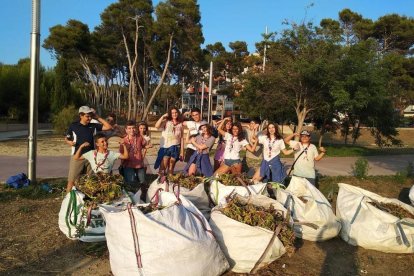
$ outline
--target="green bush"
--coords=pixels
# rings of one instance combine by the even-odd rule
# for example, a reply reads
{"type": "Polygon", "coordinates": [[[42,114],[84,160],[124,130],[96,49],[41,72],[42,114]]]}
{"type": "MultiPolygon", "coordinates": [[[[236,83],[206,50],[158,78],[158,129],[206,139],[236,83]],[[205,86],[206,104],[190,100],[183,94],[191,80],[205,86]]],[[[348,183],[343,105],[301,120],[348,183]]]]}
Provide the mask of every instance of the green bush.
{"type": "Polygon", "coordinates": [[[78,110],[72,105],[62,109],[60,112],[53,116],[52,123],[53,123],[53,127],[55,134],[63,134],[68,129],[69,125],[77,119],[78,119],[78,110]]]}
{"type": "Polygon", "coordinates": [[[367,177],[369,168],[368,161],[367,159],[363,158],[358,158],[355,163],[356,164],[352,165],[352,172],[354,176],[360,179],[367,177]]]}

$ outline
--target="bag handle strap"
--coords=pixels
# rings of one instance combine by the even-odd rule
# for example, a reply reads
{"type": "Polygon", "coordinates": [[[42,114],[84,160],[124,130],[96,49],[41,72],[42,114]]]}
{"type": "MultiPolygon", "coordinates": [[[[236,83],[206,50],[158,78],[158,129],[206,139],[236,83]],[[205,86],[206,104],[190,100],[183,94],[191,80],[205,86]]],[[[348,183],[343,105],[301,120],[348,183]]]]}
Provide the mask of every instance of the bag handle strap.
{"type": "Polygon", "coordinates": [[[236,176],[236,179],[239,180],[237,181],[241,183],[243,187],[245,187],[250,197],[252,194],[250,190],[249,190],[246,183],[242,180],[240,176],[236,176]]]}
{"type": "Polygon", "coordinates": [[[308,149],[309,145],[307,147],[302,150],[302,151],[294,161],[287,175],[288,176],[290,176],[291,173],[294,168],[295,163],[296,163],[302,154],[308,149]]]}
{"type": "Polygon", "coordinates": [[[137,226],[136,223],[135,217],[132,210],[132,204],[130,203],[128,203],[127,208],[130,220],[131,229],[134,245],[134,249],[137,263],[138,269],[141,269],[143,267],[142,264],[140,248],[139,244],[138,235],[136,227],[137,226]]]}

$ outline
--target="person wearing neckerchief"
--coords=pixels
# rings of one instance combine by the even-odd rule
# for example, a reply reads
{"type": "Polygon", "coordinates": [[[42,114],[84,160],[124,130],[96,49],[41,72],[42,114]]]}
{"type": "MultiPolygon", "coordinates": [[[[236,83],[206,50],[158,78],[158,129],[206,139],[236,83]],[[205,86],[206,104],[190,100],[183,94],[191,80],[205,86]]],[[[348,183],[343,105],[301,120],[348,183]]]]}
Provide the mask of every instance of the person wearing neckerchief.
{"type": "Polygon", "coordinates": [[[319,148],[320,154],[315,145],[311,144],[311,134],[308,130],[303,130],[300,134],[296,133],[292,134],[288,136],[284,139],[285,143],[290,145],[290,147],[294,150],[295,154],[295,160],[297,160],[294,166],[293,175],[305,178],[314,185],[316,185],[316,181],[315,162],[321,160],[324,156],[326,152],[324,147],[319,148]],[[299,141],[290,140],[296,136],[300,137],[299,141]]]}
{"type": "Polygon", "coordinates": [[[154,169],[159,169],[159,174],[162,175],[165,173],[168,174],[173,174],[174,172],[175,165],[178,160],[183,160],[184,154],[184,150],[183,127],[181,115],[177,107],[173,107],[156,122],[155,128],[163,130],[162,131],[160,143],[160,148],[158,152],[157,158],[154,165],[154,169]]]}
{"type": "Polygon", "coordinates": [[[255,136],[253,139],[253,146],[244,138],[243,130],[241,124],[237,122],[232,125],[231,134],[223,130],[223,125],[231,118],[225,118],[220,124],[218,128],[219,134],[221,134],[226,142],[224,154],[224,161],[218,169],[213,173],[216,175],[224,174],[230,172],[233,174],[240,174],[242,170],[242,165],[240,157],[240,150],[246,149],[251,152],[253,152],[257,144],[257,140],[255,136]]]}
{"type": "Polygon", "coordinates": [[[274,123],[268,123],[266,130],[266,135],[260,135],[257,142],[263,145],[263,159],[260,166],[258,173],[254,174],[253,180],[256,182],[265,179],[268,181],[282,183],[286,176],[286,173],[283,165],[280,160],[280,152],[282,152],[286,155],[290,155],[294,150],[287,150],[283,139],[278,130],[278,125],[274,123]]]}
{"type": "Polygon", "coordinates": [[[124,151],[122,154],[118,152],[118,153],[108,150],[108,144],[107,140],[106,135],[102,133],[99,133],[94,136],[94,142],[97,150],[92,150],[85,153],[81,154],[83,148],[90,146],[88,142],[83,143],[79,148],[75,154],[74,157],[75,160],[81,160],[85,159],[88,160],[94,173],[102,172],[105,173],[112,173],[112,168],[114,164],[117,159],[128,159],[128,151],[124,143],[120,142],[123,147],[124,151]]]}
{"type": "MultiPolygon", "coordinates": [[[[223,135],[219,134],[217,147],[216,150],[214,157],[214,170],[216,171],[221,165],[224,161],[224,154],[226,142],[224,139],[223,135]]],[[[227,120],[223,127],[224,127],[225,132],[230,133],[231,133],[231,131],[233,124],[231,120],[227,120]]],[[[218,126],[223,121],[221,120],[217,122],[218,126]]]]}
{"type": "Polygon", "coordinates": [[[210,149],[214,143],[216,139],[212,135],[212,128],[209,124],[205,124],[199,127],[201,134],[190,138],[188,142],[192,144],[197,150],[191,155],[184,170],[191,176],[197,173],[206,177],[210,177],[213,173],[213,169],[210,162],[209,153],[210,149]]]}

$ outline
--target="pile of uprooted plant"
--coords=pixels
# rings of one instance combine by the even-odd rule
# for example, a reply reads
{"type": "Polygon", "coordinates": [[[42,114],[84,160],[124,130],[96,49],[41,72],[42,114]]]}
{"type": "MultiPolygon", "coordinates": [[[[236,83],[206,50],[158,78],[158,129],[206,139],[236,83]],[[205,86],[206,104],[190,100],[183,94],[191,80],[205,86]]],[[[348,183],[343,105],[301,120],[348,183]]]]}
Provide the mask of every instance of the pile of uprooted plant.
{"type": "Polygon", "coordinates": [[[182,187],[192,190],[199,184],[204,182],[206,178],[205,177],[197,176],[185,176],[187,175],[181,173],[177,173],[177,174],[169,176],[168,177],[168,181],[169,179],[170,183],[179,184],[181,188],[182,187]]]}
{"type": "Polygon", "coordinates": [[[268,208],[257,206],[247,202],[243,202],[236,197],[235,197],[229,201],[226,206],[220,209],[223,214],[230,218],[245,224],[256,227],[261,227],[274,232],[280,224],[281,228],[278,237],[283,244],[288,255],[292,256],[296,250],[294,245],[296,237],[292,228],[281,212],[277,210],[271,205],[268,208]]]}
{"type": "Polygon", "coordinates": [[[408,218],[413,219],[414,219],[414,214],[411,213],[405,209],[398,205],[393,203],[387,203],[375,201],[371,201],[370,204],[379,209],[382,211],[386,212],[399,218],[400,219],[408,218]]]}

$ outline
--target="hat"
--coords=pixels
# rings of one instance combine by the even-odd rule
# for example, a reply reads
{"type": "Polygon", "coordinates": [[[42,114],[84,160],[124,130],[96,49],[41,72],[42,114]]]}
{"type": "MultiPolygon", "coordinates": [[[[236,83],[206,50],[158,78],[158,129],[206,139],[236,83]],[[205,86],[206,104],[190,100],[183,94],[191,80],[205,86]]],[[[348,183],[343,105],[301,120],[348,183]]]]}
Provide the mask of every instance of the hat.
{"type": "Polygon", "coordinates": [[[306,130],[304,130],[299,134],[302,135],[311,136],[310,132],[306,130]]]}
{"type": "Polygon", "coordinates": [[[94,111],[95,110],[87,106],[81,106],[79,109],[79,113],[85,113],[85,114],[89,113],[93,113],[94,111]]]}

